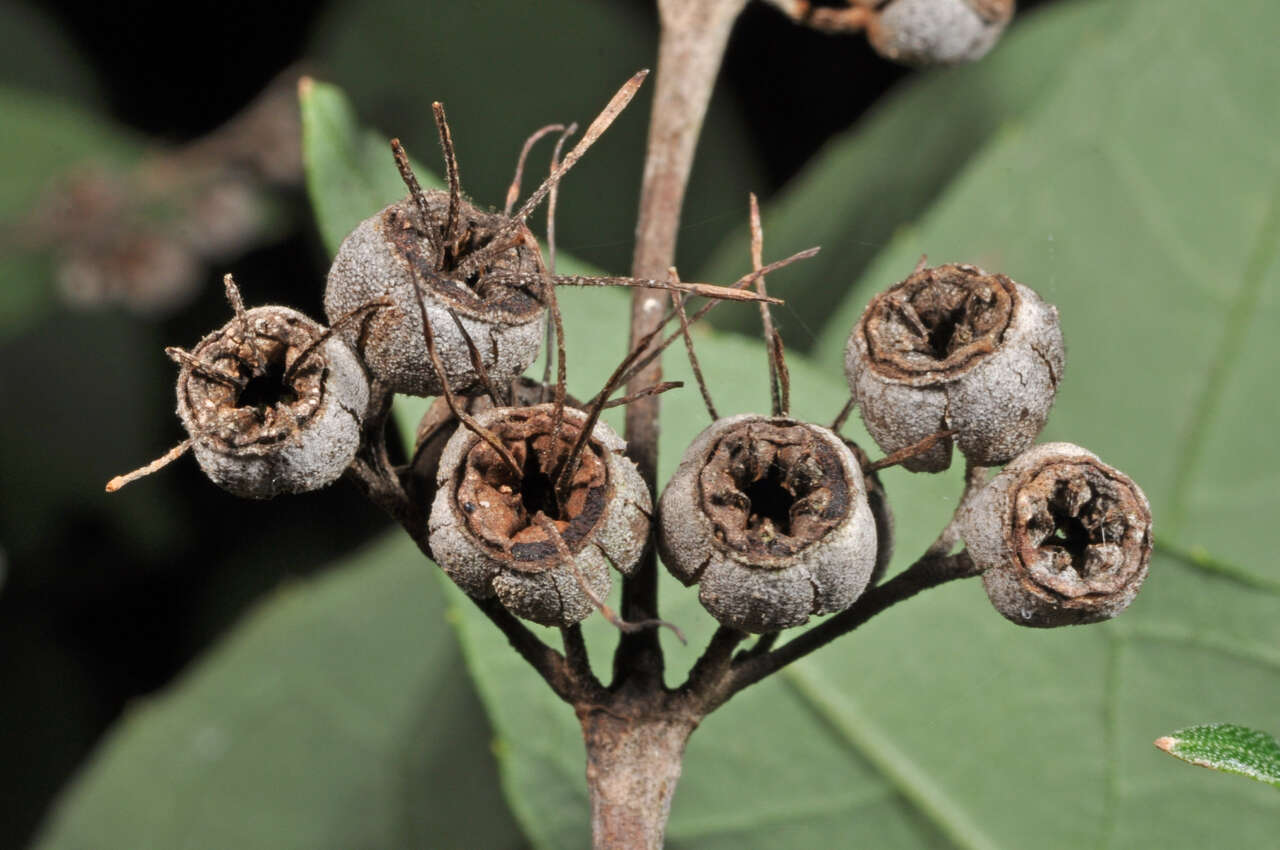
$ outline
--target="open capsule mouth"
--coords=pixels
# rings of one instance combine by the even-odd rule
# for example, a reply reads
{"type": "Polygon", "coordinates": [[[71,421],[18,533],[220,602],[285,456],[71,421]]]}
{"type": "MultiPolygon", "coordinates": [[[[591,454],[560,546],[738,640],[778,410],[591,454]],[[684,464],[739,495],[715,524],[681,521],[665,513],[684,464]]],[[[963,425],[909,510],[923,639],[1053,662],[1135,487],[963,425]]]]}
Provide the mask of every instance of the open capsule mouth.
{"type": "Polygon", "coordinates": [[[457,480],[454,498],[457,512],[473,536],[520,570],[538,571],[552,567],[561,560],[558,544],[537,520],[539,512],[551,520],[568,550],[575,554],[588,545],[603,516],[611,490],[604,450],[595,440],[588,440],[564,486],[557,493],[556,480],[580,432],[581,414],[568,410],[557,434],[552,406],[545,405],[533,408],[514,408],[488,423],[489,430],[504,444],[521,468],[519,476],[487,442],[477,438],[467,452],[457,480]]]}
{"type": "Polygon", "coordinates": [[[722,434],[710,449],[699,475],[699,497],[718,543],[752,561],[766,562],[794,555],[819,540],[845,520],[853,508],[845,466],[833,446],[809,426],[787,420],[758,419],[741,422],[722,434]]]}
{"type": "MultiPolygon", "coordinates": [[[[479,268],[462,273],[456,271],[459,264],[469,255],[489,245],[510,223],[511,219],[498,214],[483,212],[464,200],[459,209],[459,237],[456,244],[445,246],[445,258],[438,257],[423,234],[421,217],[411,199],[389,206],[383,213],[382,230],[397,252],[414,272],[415,281],[424,291],[446,302],[462,315],[490,321],[501,320],[518,323],[537,317],[545,306],[537,287],[526,278],[511,280],[505,276],[540,274],[544,269],[536,239],[521,225],[516,243],[479,268]]],[[[424,194],[431,221],[428,225],[441,231],[447,218],[448,192],[435,191],[424,194]]]]}
{"type": "Polygon", "coordinates": [[[926,377],[941,380],[958,376],[999,346],[1014,314],[1019,299],[1014,282],[1002,275],[988,275],[968,265],[947,265],[920,271],[875,298],[869,307],[862,328],[873,369],[887,377],[903,379],[926,377]]]}
{"type": "Polygon", "coordinates": [[[243,322],[237,318],[201,342],[191,353],[203,368],[185,368],[179,385],[196,431],[233,448],[280,442],[290,436],[319,410],[323,395],[323,382],[326,361],[321,351],[312,350],[305,363],[289,375],[290,366],[324,333],[322,327],[298,313],[270,308],[256,308],[247,312],[243,322]]]}
{"type": "Polygon", "coordinates": [[[1025,573],[1024,581],[1065,600],[1080,599],[1122,591],[1145,564],[1151,514],[1131,487],[1092,461],[1080,460],[1052,461],[1025,476],[1014,500],[1014,530],[1020,567],[1025,573]]]}

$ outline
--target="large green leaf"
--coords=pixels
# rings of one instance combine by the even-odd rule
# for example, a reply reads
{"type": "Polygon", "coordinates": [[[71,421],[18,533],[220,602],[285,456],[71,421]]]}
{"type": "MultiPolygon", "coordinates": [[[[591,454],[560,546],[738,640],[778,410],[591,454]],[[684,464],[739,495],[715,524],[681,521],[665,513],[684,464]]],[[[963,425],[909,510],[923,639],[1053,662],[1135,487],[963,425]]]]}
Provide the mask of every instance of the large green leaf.
{"type": "MultiPolygon", "coordinates": [[[[1051,5],[1047,10],[1019,17],[995,51],[982,62],[921,73],[889,95],[845,135],[835,138],[764,210],[765,243],[785,252],[820,243],[823,252],[785,281],[770,284],[773,293],[788,300],[776,318],[790,345],[808,351],[851,285],[897,232],[912,225],[1007,123],[1038,111],[1081,49],[1103,37],[1125,5],[1106,0],[1081,0],[1051,5]]],[[[745,224],[719,246],[699,278],[710,280],[736,277],[750,257],[745,224]]],[[[720,327],[754,334],[751,314],[725,312],[712,320],[720,327]]]]}
{"type": "Polygon", "coordinates": [[[133,707],[59,804],[37,845],[42,848],[285,848],[518,847],[524,842],[501,801],[489,752],[490,731],[467,683],[440,597],[415,546],[402,534],[374,546],[320,578],[284,588],[250,614],[236,632],[166,693],[133,707]]]}

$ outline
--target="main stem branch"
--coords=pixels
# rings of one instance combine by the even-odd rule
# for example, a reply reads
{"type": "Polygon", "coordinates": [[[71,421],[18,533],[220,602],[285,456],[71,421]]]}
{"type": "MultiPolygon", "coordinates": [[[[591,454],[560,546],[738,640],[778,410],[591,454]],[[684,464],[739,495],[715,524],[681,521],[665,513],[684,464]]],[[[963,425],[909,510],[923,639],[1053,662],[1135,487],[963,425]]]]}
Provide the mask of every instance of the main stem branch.
{"type": "MultiPolygon", "coordinates": [[[[732,27],[748,0],[658,0],[661,29],[656,78],[636,234],[632,274],[641,278],[664,279],[674,260],[682,207],[697,142],[732,27]]],[[[628,406],[625,423],[628,452],[656,497],[660,397],[651,395],[628,406]]],[[[623,636],[615,658],[615,680],[624,684],[629,680],[641,687],[661,687],[663,660],[656,629],[623,636]]],[[[656,555],[650,547],[633,577],[623,584],[622,614],[629,622],[658,618],[656,555]]],[[[667,294],[661,290],[639,289],[633,296],[630,338],[632,346],[660,326],[665,312],[667,294]]],[[[662,380],[660,358],[633,376],[626,390],[631,395],[662,380]]]]}

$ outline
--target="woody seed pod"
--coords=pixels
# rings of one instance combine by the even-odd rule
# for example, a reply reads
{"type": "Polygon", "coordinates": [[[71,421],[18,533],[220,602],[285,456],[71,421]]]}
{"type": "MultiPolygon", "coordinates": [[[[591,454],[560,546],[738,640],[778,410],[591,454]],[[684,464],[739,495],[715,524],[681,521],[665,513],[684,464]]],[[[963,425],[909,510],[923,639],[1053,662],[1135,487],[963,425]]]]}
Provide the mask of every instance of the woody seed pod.
{"type": "Polygon", "coordinates": [[[429,221],[424,223],[413,198],[402,199],[362,222],[342,243],[328,275],[324,304],[331,321],[380,297],[389,296],[393,305],[341,330],[347,340],[360,353],[373,377],[386,383],[393,391],[419,396],[438,395],[443,390],[425,342],[418,296],[419,292],[450,387],[457,393],[468,394],[481,385],[464,338],[449,311],[455,313],[474,343],[494,385],[518,377],[537,357],[544,331],[547,313],[541,293],[525,278],[517,284],[503,280],[503,275],[541,274],[545,269],[536,240],[524,225],[519,225],[513,246],[476,271],[457,276],[451,271],[464,257],[488,244],[512,219],[482,211],[464,201],[460,204],[457,249],[446,245],[447,257],[441,258],[427,231],[443,232],[449,203],[447,191],[425,192],[429,221]]]}
{"type": "Polygon", "coordinates": [[[1152,546],[1151,515],[1147,498],[1137,484],[1084,449],[1068,443],[1041,444],[1019,456],[988,484],[961,514],[959,530],[976,565],[983,570],[983,583],[994,607],[1006,618],[1021,625],[1044,627],[1093,623],[1114,617],[1132,602],[1147,575],[1152,546]]]}
{"type": "Polygon", "coordinates": [[[588,418],[584,412],[566,407],[558,439],[554,441],[554,404],[531,407],[490,409],[476,415],[476,422],[497,436],[522,469],[519,478],[490,445],[470,430],[460,429],[449,440],[440,459],[435,496],[428,523],[429,544],[433,557],[463,591],[477,600],[496,596],[512,614],[546,625],[567,626],[583,620],[594,608],[591,594],[603,600],[611,586],[610,565],[627,575],[634,569],[647,541],[652,507],[648,491],[633,463],[622,454],[626,444],[606,424],[597,422],[558,501],[554,491],[555,475],[588,418]],[[539,513],[552,521],[571,557],[564,559],[558,543],[539,520],[539,513]]]}
{"type": "Polygon", "coordinates": [[[910,65],[951,64],[974,61],[985,55],[996,43],[1014,13],[1014,0],[891,0],[873,16],[868,24],[868,39],[875,50],[888,59],[910,65]]]}
{"type": "Polygon", "coordinates": [[[259,499],[319,489],[336,480],[351,462],[361,443],[360,429],[369,399],[368,381],[358,359],[336,334],[315,345],[326,332],[322,326],[295,310],[279,305],[251,309],[203,339],[183,362],[177,382],[177,412],[192,441],[192,450],[201,468],[212,481],[237,496],[259,499]]]}
{"type": "Polygon", "coordinates": [[[950,466],[953,440],[969,461],[982,467],[1003,464],[1028,447],[1044,425],[1064,369],[1064,347],[1056,309],[1039,298],[1034,291],[1000,274],[991,275],[971,265],[956,264],[923,269],[872,300],[853,330],[846,348],[846,376],[867,428],[882,450],[889,454],[914,445],[945,429],[956,432],[902,463],[911,471],[939,472],[950,466]]]}
{"type": "Polygon", "coordinates": [[[827,429],[786,418],[742,415],[717,420],[693,440],[659,502],[659,551],[669,570],[686,585],[699,584],[700,603],[721,623],[748,632],[767,632],[804,623],[810,615],[844,610],[863,592],[875,566],[877,545],[876,530],[857,460],[837,436],[827,429]]]}
{"type": "Polygon", "coordinates": [[[868,584],[873,587],[883,577],[893,553],[894,516],[888,500],[887,493],[876,471],[867,471],[870,467],[870,460],[866,453],[854,441],[841,437],[842,441],[854,456],[858,466],[863,473],[863,485],[875,524],[877,545],[876,552],[876,561],[868,584]]]}

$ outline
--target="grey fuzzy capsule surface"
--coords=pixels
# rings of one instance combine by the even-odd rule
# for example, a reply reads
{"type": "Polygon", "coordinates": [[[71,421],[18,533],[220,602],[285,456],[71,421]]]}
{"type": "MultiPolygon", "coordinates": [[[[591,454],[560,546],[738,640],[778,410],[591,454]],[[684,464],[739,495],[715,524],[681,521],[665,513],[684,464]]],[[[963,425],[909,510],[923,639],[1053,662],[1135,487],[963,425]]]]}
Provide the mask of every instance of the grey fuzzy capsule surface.
{"type": "Polygon", "coordinates": [[[1031,445],[1045,423],[1065,368],[1065,352],[1057,311],[1028,287],[970,265],[956,264],[924,269],[872,299],[850,335],[845,354],[846,377],[866,427],[882,450],[889,454],[914,445],[943,430],[956,432],[902,463],[911,471],[938,472],[950,467],[953,442],[971,463],[981,466],[1003,465],[1031,445]]]}
{"type": "Polygon", "coordinates": [[[177,382],[177,412],[192,441],[192,450],[201,468],[212,481],[237,496],[259,499],[320,489],[337,479],[351,462],[361,443],[361,426],[369,400],[368,381],[363,368],[347,344],[334,334],[316,346],[326,328],[289,307],[265,306],[252,309],[206,337],[190,352],[202,366],[182,365],[177,382]],[[283,379],[302,356],[288,382],[283,379]]]}
{"type": "Polygon", "coordinates": [[[1036,446],[1008,464],[960,514],[960,532],[976,565],[983,570],[983,583],[993,605],[1004,617],[1022,626],[1048,627],[1093,623],[1114,617],[1133,601],[1148,573],[1152,544],[1152,520],[1148,499],[1137,484],[1084,449],[1069,443],[1049,443],[1036,446]]]}
{"type": "Polygon", "coordinates": [[[668,569],[686,585],[698,584],[701,604],[721,623],[747,632],[765,632],[802,624],[812,615],[836,612],[848,607],[865,589],[875,566],[877,550],[876,522],[867,501],[861,470],[852,452],[830,430],[781,417],[772,418],[746,414],[718,420],[702,432],[690,446],[659,500],[659,552],[668,569]]]}
{"type": "Polygon", "coordinates": [[[975,61],[988,53],[998,40],[1013,15],[1014,0],[890,0],[871,20],[868,26],[868,38],[874,49],[884,57],[907,65],[952,64],[975,61]]]}
{"type": "MultiPolygon", "coordinates": [[[[543,337],[547,312],[540,293],[527,276],[545,271],[537,241],[522,224],[516,231],[516,243],[477,272],[455,279],[424,234],[424,227],[442,228],[447,215],[448,193],[426,192],[431,221],[424,225],[413,200],[405,198],[362,222],[342,243],[328,275],[324,300],[325,311],[331,322],[384,296],[393,302],[364,320],[345,324],[340,331],[363,358],[373,377],[386,383],[394,391],[418,396],[439,395],[443,388],[427,350],[418,298],[419,293],[450,388],[465,395],[481,386],[463,336],[450,312],[455,313],[476,347],[494,385],[513,380],[536,359],[543,337]],[[504,282],[503,275],[525,275],[521,280],[504,282]]],[[[485,246],[511,219],[484,212],[464,201],[460,213],[463,248],[458,257],[485,246]]]]}
{"type": "Polygon", "coordinates": [[[512,614],[544,625],[567,626],[584,620],[595,607],[583,584],[602,600],[612,586],[610,567],[629,575],[635,568],[648,539],[653,503],[635,465],[624,455],[625,442],[604,423],[596,423],[558,507],[550,491],[555,472],[588,418],[582,411],[566,407],[560,434],[555,433],[553,404],[529,407],[488,409],[476,415],[476,421],[499,438],[520,465],[523,474],[518,477],[491,446],[470,430],[458,429],[445,446],[438,465],[437,486],[428,521],[428,544],[435,560],[465,593],[479,600],[496,596],[512,614]],[[571,558],[564,558],[558,544],[537,519],[540,512],[553,522],[571,558]]]}

